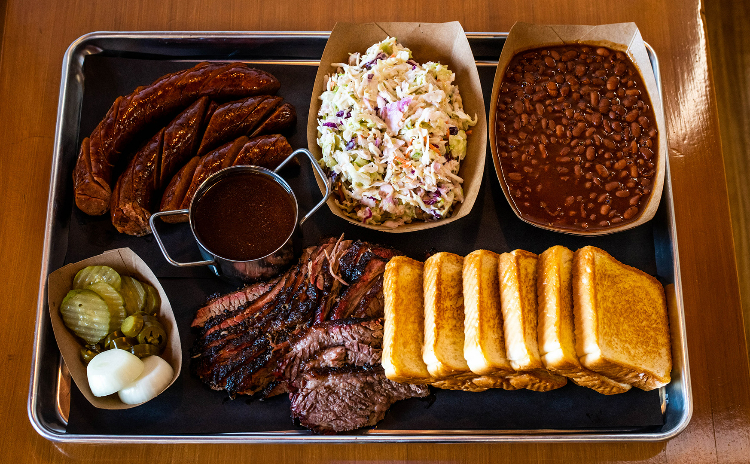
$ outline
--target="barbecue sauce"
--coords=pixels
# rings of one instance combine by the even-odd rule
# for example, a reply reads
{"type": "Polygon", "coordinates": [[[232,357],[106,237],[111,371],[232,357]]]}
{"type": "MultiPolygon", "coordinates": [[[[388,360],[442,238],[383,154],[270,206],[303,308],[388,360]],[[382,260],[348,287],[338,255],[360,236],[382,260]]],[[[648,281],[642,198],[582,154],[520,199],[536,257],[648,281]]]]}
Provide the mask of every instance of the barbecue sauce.
{"type": "Polygon", "coordinates": [[[247,261],[261,258],[275,251],[285,243],[294,230],[296,217],[294,199],[283,187],[276,182],[260,174],[249,172],[242,172],[226,177],[209,188],[198,200],[192,210],[195,234],[204,247],[213,254],[234,261],[247,261]]]}

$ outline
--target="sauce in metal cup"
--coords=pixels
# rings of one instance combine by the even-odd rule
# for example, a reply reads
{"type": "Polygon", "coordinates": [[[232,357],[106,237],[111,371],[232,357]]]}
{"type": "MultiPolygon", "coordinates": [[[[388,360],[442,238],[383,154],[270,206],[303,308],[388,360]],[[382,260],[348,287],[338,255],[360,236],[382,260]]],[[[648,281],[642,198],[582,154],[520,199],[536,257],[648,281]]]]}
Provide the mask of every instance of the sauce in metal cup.
{"type": "Polygon", "coordinates": [[[257,166],[231,166],[212,175],[201,184],[187,209],[154,213],[150,219],[151,229],[164,256],[171,264],[180,267],[208,265],[216,275],[231,281],[250,282],[268,278],[280,273],[294,258],[293,237],[297,228],[326,202],[330,194],[330,183],[309,151],[300,148],[293,153],[273,171],[257,166]],[[313,167],[326,182],[326,194],[298,223],[298,207],[295,195],[290,186],[276,172],[300,152],[307,155],[313,167]],[[205,260],[185,263],[176,261],[170,257],[155,226],[155,219],[161,215],[189,215],[189,223],[200,252],[205,260]]]}
{"type": "Polygon", "coordinates": [[[192,206],[191,219],[196,237],[199,241],[211,254],[235,261],[259,259],[277,250],[284,245],[295,228],[297,213],[297,206],[293,195],[281,184],[266,174],[250,171],[236,171],[208,187],[192,206]]]}

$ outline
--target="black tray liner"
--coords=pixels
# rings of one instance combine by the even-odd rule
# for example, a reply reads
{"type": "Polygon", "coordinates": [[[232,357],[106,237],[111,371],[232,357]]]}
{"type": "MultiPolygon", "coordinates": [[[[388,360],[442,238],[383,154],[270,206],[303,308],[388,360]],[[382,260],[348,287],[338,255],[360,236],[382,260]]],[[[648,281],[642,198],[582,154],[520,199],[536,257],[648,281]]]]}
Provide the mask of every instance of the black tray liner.
{"type": "MultiPolygon", "coordinates": [[[[147,262],[162,284],[173,307],[182,341],[183,367],[180,377],[169,389],[147,404],[127,410],[110,411],[95,409],[73,384],[67,433],[105,435],[173,435],[284,431],[302,429],[292,423],[286,394],[263,401],[250,401],[246,396],[232,400],[223,392],[212,391],[191,373],[189,350],[196,336],[189,328],[195,312],[211,294],[228,292],[236,288],[214,277],[207,267],[179,268],[167,264],[152,236],[137,238],[115,232],[108,215],[91,218],[72,206],[72,194],[64,197],[61,230],[69,235],[65,263],[75,262],[112,248],[129,247],[147,262]]],[[[605,396],[570,383],[563,388],[550,392],[488,390],[478,394],[435,389],[429,399],[411,399],[394,404],[377,430],[498,431],[529,430],[648,430],[664,425],[658,391],[645,392],[635,388],[623,395],[605,396]]],[[[389,234],[356,227],[335,216],[324,206],[303,226],[301,241],[304,246],[315,244],[321,237],[345,235],[349,239],[360,239],[396,247],[415,259],[423,259],[432,251],[448,251],[463,255],[477,249],[488,249],[500,253],[520,248],[539,254],[552,245],[563,245],[574,250],[586,245],[599,246],[621,261],[656,276],[654,221],[615,235],[588,238],[549,232],[524,223],[515,216],[507,202],[495,174],[489,144],[482,187],[471,214],[452,224],[420,232],[389,234]]],[[[195,62],[89,55],[84,62],[84,89],[80,123],[79,142],[93,130],[117,96],[128,94],[137,86],[147,84],[164,74],[191,67],[195,62]]],[[[296,107],[298,115],[297,131],[288,139],[294,148],[307,147],[306,126],[310,98],[317,67],[304,65],[257,64],[278,77],[282,84],[279,94],[296,107]]],[[[295,191],[302,211],[307,211],[321,198],[308,162],[302,157],[300,167],[286,168],[283,174],[295,191]]],[[[201,259],[188,228],[185,224],[159,226],[172,257],[182,261],[201,259]]],[[[478,68],[488,110],[495,67],[478,68]]],[[[72,173],[78,149],[66,149],[62,168],[72,173]]],[[[666,220],[663,210],[656,220],[666,220]]]]}

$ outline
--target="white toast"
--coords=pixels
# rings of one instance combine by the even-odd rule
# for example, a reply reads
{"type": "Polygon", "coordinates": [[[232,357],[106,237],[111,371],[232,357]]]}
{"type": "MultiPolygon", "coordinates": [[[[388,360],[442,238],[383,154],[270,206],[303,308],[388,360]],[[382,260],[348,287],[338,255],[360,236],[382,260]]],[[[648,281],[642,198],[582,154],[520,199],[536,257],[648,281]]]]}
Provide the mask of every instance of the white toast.
{"type": "Polygon", "coordinates": [[[423,263],[404,256],[395,256],[387,263],[384,274],[384,314],[385,312],[382,363],[387,378],[397,382],[419,384],[429,383],[432,379],[422,358],[424,325],[423,288],[423,263]]]}
{"type": "Polygon", "coordinates": [[[573,287],[576,351],[582,366],[619,382],[629,384],[644,390],[651,390],[665,385],[671,381],[671,344],[664,289],[658,280],[642,271],[621,263],[604,251],[589,245],[575,252],[573,262],[573,287]]]}
{"type": "Polygon", "coordinates": [[[550,371],[567,377],[578,385],[588,387],[607,395],[622,393],[630,389],[630,385],[618,382],[581,366],[576,353],[574,330],[572,288],[572,270],[573,252],[562,246],[553,246],[539,256],[537,274],[538,308],[538,342],[540,355],[544,365],[550,371]]]}
{"type": "Polygon", "coordinates": [[[464,356],[464,312],[462,274],[463,266],[463,257],[450,253],[437,253],[424,262],[424,338],[423,359],[434,381],[454,380],[452,382],[432,383],[441,388],[449,388],[453,383],[457,388],[476,376],[470,369],[464,356]]]}
{"type": "Polygon", "coordinates": [[[464,356],[472,372],[479,376],[473,383],[490,388],[515,389],[508,377],[514,375],[515,371],[507,359],[502,315],[498,271],[498,254],[487,250],[476,250],[465,257],[463,266],[464,318],[464,356]]]}
{"type": "Polygon", "coordinates": [[[501,310],[503,318],[506,354],[512,368],[521,375],[510,379],[511,383],[518,388],[522,387],[538,391],[546,391],[564,386],[567,382],[565,377],[550,373],[544,367],[538,350],[537,333],[537,296],[536,281],[537,255],[523,250],[516,250],[509,253],[504,253],[499,256],[498,267],[501,301],[501,310]]]}

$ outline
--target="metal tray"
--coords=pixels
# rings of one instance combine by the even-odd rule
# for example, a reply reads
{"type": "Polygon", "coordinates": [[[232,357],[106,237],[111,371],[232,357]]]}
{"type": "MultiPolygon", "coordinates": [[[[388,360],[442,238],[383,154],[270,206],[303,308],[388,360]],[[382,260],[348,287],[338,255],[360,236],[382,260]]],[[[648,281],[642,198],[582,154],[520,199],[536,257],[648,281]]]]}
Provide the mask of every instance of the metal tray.
{"type": "MultiPolygon", "coordinates": [[[[283,67],[316,67],[328,37],[326,32],[262,33],[192,32],[99,32],[85,35],[71,44],[64,56],[40,280],[28,405],[28,414],[33,427],[44,437],[53,441],[82,443],[205,442],[290,443],[335,442],[537,442],[662,441],[673,437],[686,428],[692,413],[692,402],[670,174],[668,168],[660,209],[655,219],[636,235],[618,234],[630,253],[650,253],[653,271],[666,287],[672,338],[673,371],[671,383],[659,391],[659,402],[664,425],[648,427],[613,427],[563,428],[557,427],[489,429],[444,426],[439,428],[406,429],[378,427],[353,434],[325,436],[298,429],[233,433],[168,433],[132,435],[95,433],[71,433],[67,431],[73,387],[67,369],[60,356],[51,328],[47,307],[47,275],[67,262],[76,261],[93,248],[107,248],[111,243],[96,243],[81,250],[78,241],[69,246],[68,229],[72,227],[71,212],[70,177],[78,150],[83,108],[84,84],[84,63],[90,55],[168,62],[209,60],[226,61],[233,60],[283,67]]],[[[575,248],[583,243],[549,232],[528,230],[503,218],[501,229],[488,231],[481,216],[476,223],[480,233],[497,233],[502,246],[512,249],[520,242],[514,236],[525,230],[542,242],[539,246],[560,243],[575,248]]],[[[468,37],[480,71],[493,73],[507,33],[468,33],[468,37]]],[[[496,199],[502,198],[494,173],[485,172],[483,190],[492,189],[496,199]]],[[[659,89],[661,84],[657,58],[653,50],[646,45],[659,89]]],[[[484,207],[483,214],[509,208],[497,201],[484,207]]],[[[612,254],[619,242],[604,238],[604,248],[612,254]]],[[[138,243],[159,258],[155,243],[138,243]]],[[[365,239],[382,242],[383,235],[368,235],[365,239]]],[[[474,245],[487,247],[487,240],[477,240],[475,235],[474,245]]],[[[304,122],[307,110],[298,106],[299,116],[304,122]]],[[[175,279],[192,277],[176,272],[175,279]]],[[[492,89],[484,88],[485,101],[492,89]]],[[[467,232],[466,226],[451,231],[467,232]]],[[[432,234],[446,233],[439,229],[433,229],[432,234]]],[[[315,184],[302,182],[313,190],[315,184]]],[[[181,376],[190,375],[186,368],[181,376]]],[[[497,237],[488,237],[493,244],[497,237]]]]}

